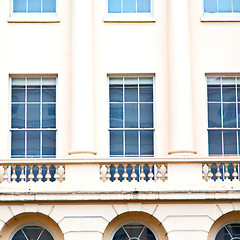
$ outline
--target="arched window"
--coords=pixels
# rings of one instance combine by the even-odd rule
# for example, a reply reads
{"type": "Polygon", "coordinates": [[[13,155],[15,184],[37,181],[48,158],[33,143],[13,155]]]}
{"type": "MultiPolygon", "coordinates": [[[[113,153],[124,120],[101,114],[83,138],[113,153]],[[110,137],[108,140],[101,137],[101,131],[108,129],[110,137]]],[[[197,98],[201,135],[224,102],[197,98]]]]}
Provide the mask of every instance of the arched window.
{"type": "Polygon", "coordinates": [[[240,224],[238,223],[230,223],[232,224],[228,224],[221,228],[220,230],[217,234],[215,238],[215,240],[240,240],[240,224]]]}
{"type": "Polygon", "coordinates": [[[47,230],[40,226],[25,226],[17,231],[11,239],[12,240],[54,240],[54,239],[50,233],[47,230]]]}
{"type": "Polygon", "coordinates": [[[125,225],[118,229],[114,236],[112,240],[156,240],[156,239],[152,231],[147,227],[143,225],[139,224],[127,224],[129,225],[125,225]]]}

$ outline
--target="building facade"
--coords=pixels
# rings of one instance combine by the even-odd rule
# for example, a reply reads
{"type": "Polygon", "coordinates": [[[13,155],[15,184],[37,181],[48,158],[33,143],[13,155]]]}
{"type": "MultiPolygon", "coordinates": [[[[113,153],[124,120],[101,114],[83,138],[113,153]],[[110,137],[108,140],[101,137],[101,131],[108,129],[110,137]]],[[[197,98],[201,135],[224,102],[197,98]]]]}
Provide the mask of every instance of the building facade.
{"type": "Polygon", "coordinates": [[[188,239],[213,240],[240,239],[240,184],[239,180],[240,142],[240,0],[67,0],[0,0],[0,106],[1,110],[0,127],[0,240],[77,240],[81,239],[94,240],[184,240],[188,239]]]}

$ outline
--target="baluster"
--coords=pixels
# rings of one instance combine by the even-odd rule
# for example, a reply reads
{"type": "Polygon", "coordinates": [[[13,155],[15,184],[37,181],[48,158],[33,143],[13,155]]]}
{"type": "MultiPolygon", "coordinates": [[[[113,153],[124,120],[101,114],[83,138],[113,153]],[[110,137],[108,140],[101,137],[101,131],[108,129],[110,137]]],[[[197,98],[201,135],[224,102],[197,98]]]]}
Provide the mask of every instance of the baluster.
{"type": "Polygon", "coordinates": [[[33,165],[29,165],[30,172],[28,176],[30,182],[33,182],[34,176],[33,172],[33,168],[34,166],[33,165]]]}
{"type": "Polygon", "coordinates": [[[62,177],[62,181],[65,181],[65,165],[62,166],[63,170],[62,177]]]}
{"type": "Polygon", "coordinates": [[[135,171],[136,164],[132,164],[132,174],[131,175],[132,181],[136,181],[137,175],[135,171]]]}
{"type": "Polygon", "coordinates": [[[202,176],[203,180],[208,181],[208,173],[209,169],[207,165],[208,164],[202,164],[202,176]]]}
{"type": "Polygon", "coordinates": [[[42,165],[38,165],[38,172],[37,177],[38,181],[42,181],[43,177],[42,172],[42,165]]]}
{"type": "Polygon", "coordinates": [[[115,169],[115,171],[114,175],[115,181],[119,181],[120,174],[119,174],[118,170],[119,164],[115,164],[117,165],[114,165],[115,169]]]}
{"type": "Polygon", "coordinates": [[[56,182],[59,182],[60,175],[59,174],[59,165],[56,165],[55,168],[56,172],[55,170],[54,178],[56,182]]]}
{"type": "Polygon", "coordinates": [[[220,181],[220,179],[222,175],[220,171],[220,166],[221,164],[220,163],[216,163],[217,168],[216,177],[217,178],[216,181],[220,181]]]}
{"type": "Polygon", "coordinates": [[[162,179],[162,175],[160,167],[161,169],[161,165],[160,164],[156,164],[157,168],[157,172],[156,177],[157,181],[161,181],[162,179]]]}
{"type": "Polygon", "coordinates": [[[17,166],[16,165],[12,165],[12,175],[11,173],[12,182],[16,182],[17,177],[16,172],[16,168],[17,166]]]}
{"type": "Polygon", "coordinates": [[[141,168],[140,172],[141,170],[140,175],[140,181],[144,181],[145,176],[144,169],[144,165],[146,164],[140,164],[140,170],[141,168]]]}
{"type": "Polygon", "coordinates": [[[21,172],[20,176],[21,182],[24,182],[26,179],[25,170],[26,166],[22,165],[19,167],[21,168],[21,172]]]}
{"type": "Polygon", "coordinates": [[[127,164],[123,164],[124,172],[122,176],[123,177],[123,181],[127,181],[128,175],[127,171],[127,167],[128,165],[127,164]]]}
{"type": "Polygon", "coordinates": [[[47,182],[49,182],[51,178],[50,169],[51,165],[46,165],[47,171],[47,172],[45,177],[47,182]]]}
{"type": "Polygon", "coordinates": [[[224,163],[224,171],[225,169],[224,176],[224,180],[228,181],[229,179],[230,174],[228,170],[229,163],[224,163]]]}
{"type": "Polygon", "coordinates": [[[103,169],[103,165],[100,165],[99,169],[99,173],[100,181],[103,181],[103,172],[102,174],[103,169]]]}
{"type": "Polygon", "coordinates": [[[148,175],[149,181],[153,181],[154,174],[153,174],[152,170],[153,164],[148,164],[149,166],[149,174],[148,175]]]}
{"type": "Polygon", "coordinates": [[[6,183],[8,182],[8,166],[3,166],[4,171],[3,178],[3,182],[6,183]]]}
{"type": "Polygon", "coordinates": [[[111,177],[110,170],[110,165],[106,165],[106,171],[107,169],[106,173],[105,178],[106,176],[106,181],[109,182],[111,177]]]}
{"type": "Polygon", "coordinates": [[[207,163],[208,169],[208,175],[207,173],[208,179],[209,181],[213,181],[212,176],[213,178],[212,167],[213,164],[209,163],[208,165],[207,163]]]}
{"type": "Polygon", "coordinates": [[[239,165],[236,163],[231,164],[233,165],[233,174],[232,172],[233,180],[235,180],[236,181],[238,177],[237,166],[239,165]]]}
{"type": "Polygon", "coordinates": [[[162,164],[160,168],[161,178],[161,179],[163,182],[166,181],[168,176],[167,175],[167,166],[164,164],[162,164]]]}

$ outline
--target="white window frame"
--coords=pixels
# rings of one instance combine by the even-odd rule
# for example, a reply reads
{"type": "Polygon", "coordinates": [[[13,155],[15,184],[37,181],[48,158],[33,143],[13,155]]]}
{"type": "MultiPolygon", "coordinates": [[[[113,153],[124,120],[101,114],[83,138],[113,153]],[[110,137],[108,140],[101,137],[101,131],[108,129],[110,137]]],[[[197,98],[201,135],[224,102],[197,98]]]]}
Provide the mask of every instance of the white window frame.
{"type": "Polygon", "coordinates": [[[49,13],[47,12],[34,13],[22,12],[13,12],[13,1],[15,0],[11,0],[10,13],[10,17],[8,20],[8,22],[60,22],[60,20],[58,17],[58,0],[56,0],[56,12],[49,13]]]}
{"type": "Polygon", "coordinates": [[[154,0],[150,0],[151,7],[150,12],[144,13],[137,13],[139,12],[133,13],[109,13],[108,10],[108,0],[104,0],[106,1],[106,13],[104,18],[104,22],[154,22],[156,21],[154,17],[154,0]]]}
{"type": "MultiPolygon", "coordinates": [[[[209,148],[209,138],[208,141],[208,154],[209,156],[240,156],[240,151],[239,146],[240,148],[240,141],[239,143],[240,136],[238,138],[238,135],[240,135],[240,124],[238,126],[238,101],[236,101],[236,124],[237,124],[236,128],[229,128],[223,127],[223,104],[224,102],[222,100],[222,86],[225,86],[230,85],[228,86],[235,85],[236,87],[236,100],[237,98],[237,86],[240,86],[240,75],[208,75],[207,77],[206,75],[207,89],[208,91],[208,86],[215,85],[219,85],[221,89],[221,101],[219,102],[221,105],[221,127],[209,127],[207,121],[207,129],[208,132],[212,130],[221,131],[222,138],[221,147],[222,153],[220,154],[212,154],[210,155],[209,148]],[[237,153],[235,154],[225,154],[224,151],[224,139],[223,134],[224,130],[229,130],[236,131],[237,133],[236,141],[237,153]],[[227,77],[235,78],[234,83],[230,82],[229,83],[225,82],[223,83],[222,79],[225,78],[229,78],[227,77]],[[220,81],[218,82],[211,82],[207,81],[211,78],[220,78],[220,81]]],[[[209,121],[208,114],[208,105],[207,107],[207,120],[208,122],[209,121]]],[[[207,98],[207,106],[209,102],[207,98]]],[[[231,103],[233,102],[228,102],[231,103]]]]}
{"type": "MultiPolygon", "coordinates": [[[[145,128],[145,129],[154,131],[153,132],[153,155],[140,155],[140,143],[138,146],[139,152],[138,156],[133,155],[136,157],[152,157],[156,156],[156,141],[155,116],[156,116],[155,111],[155,76],[151,75],[129,75],[125,74],[120,76],[118,75],[109,75],[108,78],[108,108],[109,110],[110,103],[109,99],[110,79],[113,78],[130,78],[128,77],[138,78],[138,79],[142,77],[152,78],[153,96],[153,103],[152,101],[153,107],[153,127],[151,128],[145,128]]],[[[121,157],[126,158],[124,157],[129,157],[129,155],[125,155],[125,140],[123,140],[123,155],[120,156],[116,155],[110,155],[110,131],[113,130],[122,130],[124,131],[129,129],[124,127],[122,128],[110,128],[110,112],[108,109],[108,136],[109,142],[108,147],[109,145],[109,150],[108,152],[110,157],[121,157]]],[[[140,130],[143,128],[134,128],[134,130],[140,130]]],[[[140,117],[139,110],[138,111],[138,118],[140,117]]],[[[139,88],[138,86],[138,90],[139,92],[139,88]]],[[[140,141],[139,138],[138,141],[140,141]]]]}
{"type": "MultiPolygon", "coordinates": [[[[42,85],[42,78],[54,78],[55,80],[56,97],[55,104],[56,104],[55,111],[56,124],[55,128],[37,128],[36,130],[42,131],[47,130],[52,130],[56,132],[55,145],[55,152],[56,150],[55,157],[52,158],[57,158],[58,148],[58,116],[58,103],[57,105],[58,99],[58,94],[57,87],[58,79],[57,75],[43,75],[45,74],[39,75],[15,75],[15,74],[10,76],[9,87],[9,98],[10,96],[9,103],[9,150],[9,157],[12,158],[11,149],[12,151],[12,146],[11,141],[12,143],[11,133],[14,128],[12,128],[12,79],[17,78],[25,78],[25,80],[26,82],[28,78],[41,78],[41,87],[42,85]]],[[[28,158],[27,153],[26,155],[27,148],[26,143],[27,139],[25,137],[25,157],[23,158],[28,158]]],[[[22,131],[33,130],[26,127],[20,130],[24,130],[22,131]]],[[[40,158],[42,158],[42,148],[40,148],[40,158]]],[[[40,115],[40,124],[42,124],[42,120],[40,115]]],[[[25,117],[25,122],[26,120],[26,116],[25,117]]],[[[40,146],[41,147],[42,147],[41,143],[40,146]]],[[[39,137],[42,138],[42,136],[39,137]]],[[[25,103],[26,105],[26,100],[25,103]]],[[[26,114],[26,110],[25,113],[26,114]]]]}
{"type": "MultiPolygon", "coordinates": [[[[213,13],[205,12],[204,9],[204,0],[202,0],[203,12],[202,10],[203,14],[201,18],[202,23],[203,22],[236,22],[240,21],[240,12],[217,12],[213,13]]],[[[233,1],[232,3],[232,10],[233,8],[233,1]]]]}

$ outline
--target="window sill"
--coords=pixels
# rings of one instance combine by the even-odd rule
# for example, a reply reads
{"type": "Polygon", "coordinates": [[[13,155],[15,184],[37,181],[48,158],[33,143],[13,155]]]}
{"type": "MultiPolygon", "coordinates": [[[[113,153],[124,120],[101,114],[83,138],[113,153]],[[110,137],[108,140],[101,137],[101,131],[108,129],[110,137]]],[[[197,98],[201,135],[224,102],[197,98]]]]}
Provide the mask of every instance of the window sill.
{"type": "Polygon", "coordinates": [[[212,14],[205,15],[201,17],[201,22],[240,22],[240,14],[220,14],[216,13],[215,15],[214,13],[212,14]]]}
{"type": "Polygon", "coordinates": [[[36,16],[28,16],[24,15],[26,16],[13,16],[7,19],[8,23],[59,23],[60,21],[60,19],[56,17],[52,17],[36,16]]]}
{"type": "Polygon", "coordinates": [[[124,16],[121,14],[122,15],[112,16],[114,15],[104,17],[104,19],[103,19],[105,23],[152,23],[156,22],[156,19],[152,16],[128,16],[124,16]]]}

